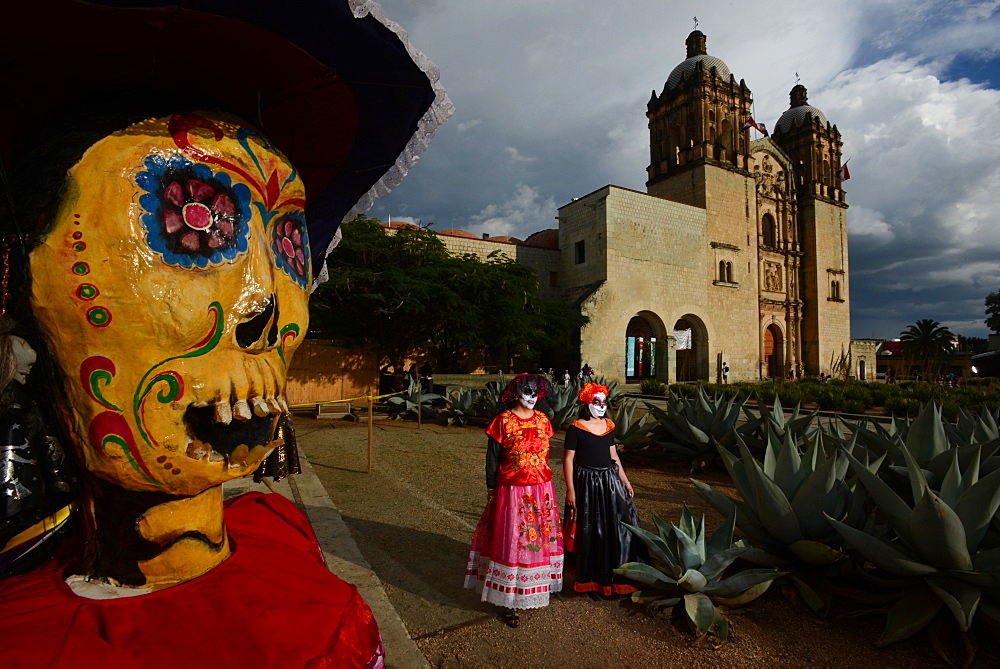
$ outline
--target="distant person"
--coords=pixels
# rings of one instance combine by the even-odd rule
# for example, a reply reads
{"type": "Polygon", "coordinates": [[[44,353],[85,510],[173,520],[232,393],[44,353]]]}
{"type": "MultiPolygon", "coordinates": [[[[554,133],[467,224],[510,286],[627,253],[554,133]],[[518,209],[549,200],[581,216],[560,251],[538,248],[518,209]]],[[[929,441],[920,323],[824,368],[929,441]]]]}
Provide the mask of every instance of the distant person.
{"type": "Polygon", "coordinates": [[[581,378],[587,381],[589,381],[592,373],[592,369],[589,365],[585,363],[581,370],[581,378]]]}
{"type": "Polygon", "coordinates": [[[728,382],[728,376],[730,369],[727,362],[723,362],[722,373],[722,382],[726,385],[728,382]]]}
{"type": "Polygon", "coordinates": [[[570,385],[571,379],[570,373],[567,368],[564,372],[562,379],[562,385],[565,389],[570,385]]]}
{"type": "Polygon", "coordinates": [[[579,393],[579,399],[584,405],[577,420],[572,423],[566,433],[563,465],[566,484],[566,515],[575,514],[575,532],[572,549],[566,548],[575,558],[576,570],[574,590],[578,592],[596,592],[604,595],[635,593],[637,588],[616,577],[612,571],[626,562],[649,561],[644,546],[622,523],[639,526],[639,517],[633,501],[634,491],[621,464],[615,443],[613,422],[606,418],[608,387],[588,382],[579,393]]]}
{"type": "Polygon", "coordinates": [[[482,599],[501,607],[500,619],[509,627],[515,628],[520,626],[519,610],[547,606],[551,593],[561,591],[563,580],[563,539],[556,495],[551,481],[552,473],[548,463],[550,438],[554,432],[548,417],[535,407],[550,391],[549,382],[541,375],[518,374],[501,394],[501,409],[487,428],[488,442],[486,465],[487,502],[475,531],[470,551],[464,585],[479,592],[482,599]]]}

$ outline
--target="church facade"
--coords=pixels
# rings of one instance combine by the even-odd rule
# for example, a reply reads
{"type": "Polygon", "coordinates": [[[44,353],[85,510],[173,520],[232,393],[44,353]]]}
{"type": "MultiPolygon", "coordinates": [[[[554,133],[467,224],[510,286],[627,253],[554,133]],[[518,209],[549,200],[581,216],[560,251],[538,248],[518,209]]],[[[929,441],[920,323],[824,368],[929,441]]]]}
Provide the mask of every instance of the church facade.
{"type": "MultiPolygon", "coordinates": [[[[751,92],[743,80],[737,81],[723,61],[707,54],[705,34],[696,30],[687,37],[687,57],[672,70],[661,92],[654,92],[647,105],[650,151],[645,193],[608,185],[558,208],[558,230],[542,230],[523,241],[510,238],[481,239],[459,230],[438,232],[452,251],[486,254],[497,249],[537,270],[544,295],[575,303],[591,321],[580,333],[579,359],[610,379],[629,380],[652,377],[668,382],[692,380],[735,381],[833,373],[851,349],[846,196],[837,177],[841,168],[841,135],[820,110],[808,104],[806,88],[797,84],[791,91],[790,107],[779,118],[770,137],[750,140],[751,92]]],[[[853,359],[849,373],[857,376],[859,360],[853,359]]]]}

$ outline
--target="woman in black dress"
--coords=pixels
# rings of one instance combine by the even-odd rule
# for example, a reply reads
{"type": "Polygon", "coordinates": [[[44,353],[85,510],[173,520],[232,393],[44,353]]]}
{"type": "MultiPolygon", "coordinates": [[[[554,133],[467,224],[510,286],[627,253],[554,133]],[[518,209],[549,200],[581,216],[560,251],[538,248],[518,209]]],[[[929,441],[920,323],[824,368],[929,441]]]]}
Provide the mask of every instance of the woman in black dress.
{"type": "Polygon", "coordinates": [[[565,440],[564,473],[566,481],[566,505],[577,513],[574,548],[576,571],[574,590],[581,592],[597,592],[604,595],[633,593],[637,588],[618,581],[612,571],[627,561],[646,561],[643,546],[621,522],[639,526],[638,515],[633,501],[634,491],[619,460],[613,433],[614,423],[604,415],[607,409],[607,386],[587,382],[578,397],[585,405],[580,418],[569,426],[565,440]]]}

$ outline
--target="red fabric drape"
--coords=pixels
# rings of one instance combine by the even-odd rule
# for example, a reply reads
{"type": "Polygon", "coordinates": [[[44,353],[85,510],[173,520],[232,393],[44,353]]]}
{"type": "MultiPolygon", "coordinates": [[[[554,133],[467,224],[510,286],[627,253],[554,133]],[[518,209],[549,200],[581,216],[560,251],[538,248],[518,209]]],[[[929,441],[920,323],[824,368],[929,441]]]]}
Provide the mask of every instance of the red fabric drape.
{"type": "Polygon", "coordinates": [[[225,510],[226,525],[234,550],[232,556],[212,571],[189,582],[151,594],[122,599],[92,600],[76,596],[62,580],[70,565],[52,560],[35,571],[0,582],[0,667],[61,667],[86,668],[137,667],[162,668],[193,667],[351,667],[368,665],[380,647],[377,623],[356,589],[328,571],[308,519],[281,495],[249,493],[228,502],[225,510]]]}

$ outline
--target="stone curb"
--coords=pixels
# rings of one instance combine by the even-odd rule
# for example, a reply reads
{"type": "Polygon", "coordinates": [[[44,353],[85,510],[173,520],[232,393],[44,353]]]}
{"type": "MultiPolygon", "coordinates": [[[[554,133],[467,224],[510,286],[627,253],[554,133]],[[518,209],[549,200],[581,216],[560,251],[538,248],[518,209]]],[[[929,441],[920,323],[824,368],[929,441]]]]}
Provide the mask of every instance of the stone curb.
{"type": "MultiPolygon", "coordinates": [[[[379,579],[361,553],[347,526],[300,448],[299,455],[302,473],[285,479],[274,485],[275,489],[305,512],[318,539],[330,571],[345,581],[356,586],[377,620],[385,648],[387,667],[426,667],[430,666],[411,637],[403,622],[389,600],[379,579]]],[[[270,492],[265,485],[253,483],[251,476],[224,484],[224,495],[226,499],[251,491],[270,492]]]]}

